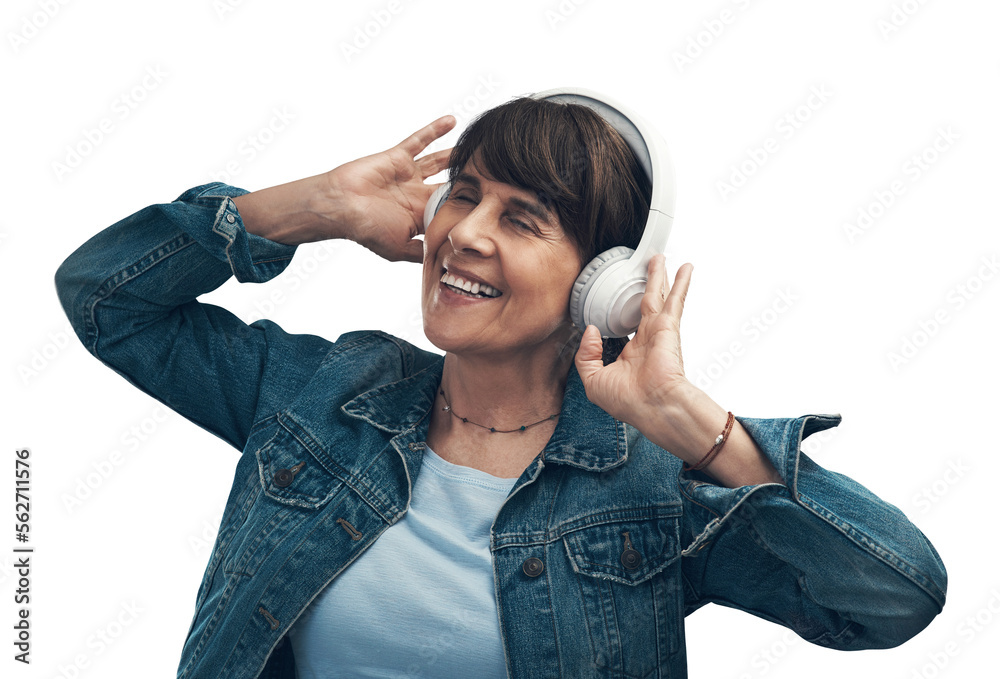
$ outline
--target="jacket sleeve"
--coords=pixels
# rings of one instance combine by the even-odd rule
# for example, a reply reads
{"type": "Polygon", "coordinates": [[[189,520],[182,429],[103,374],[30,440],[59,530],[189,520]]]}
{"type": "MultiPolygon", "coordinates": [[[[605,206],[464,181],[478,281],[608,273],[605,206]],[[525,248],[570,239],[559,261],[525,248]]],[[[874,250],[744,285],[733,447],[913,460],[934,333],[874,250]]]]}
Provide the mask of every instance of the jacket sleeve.
{"type": "Polygon", "coordinates": [[[947,583],[946,569],[933,546],[903,513],[848,477],[823,469],[800,450],[801,441],[810,434],[840,424],[840,415],[812,415],[791,419],[737,418],[782,475],[786,485],[768,484],[731,489],[719,487],[699,472],[680,472],[680,483],[685,502],[684,567],[687,613],[709,602],[740,609],[790,628],[807,641],[842,650],[895,647],[923,630],[943,608],[947,583]]]}
{"type": "Polygon", "coordinates": [[[246,232],[232,198],[248,192],[218,182],[189,189],[173,202],[149,206],[101,231],[73,252],[57,269],[55,280],[58,297],[75,331],[87,350],[138,388],[241,450],[259,413],[271,408],[290,390],[305,382],[326,353],[329,343],[315,336],[287,334],[269,320],[248,325],[223,308],[197,302],[197,296],[217,288],[233,275],[240,282],[265,282],[285,270],[296,249],[246,232]]]}

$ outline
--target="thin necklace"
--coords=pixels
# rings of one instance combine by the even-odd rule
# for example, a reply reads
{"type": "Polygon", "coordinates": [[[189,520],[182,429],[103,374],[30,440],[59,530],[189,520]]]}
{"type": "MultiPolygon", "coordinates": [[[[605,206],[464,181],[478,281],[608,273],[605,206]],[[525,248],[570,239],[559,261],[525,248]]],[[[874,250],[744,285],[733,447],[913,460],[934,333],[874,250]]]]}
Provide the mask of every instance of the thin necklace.
{"type": "Polygon", "coordinates": [[[522,432],[529,428],[533,427],[544,422],[557,418],[560,413],[556,413],[536,422],[532,424],[524,425],[512,430],[499,430],[493,427],[489,427],[472,421],[455,413],[451,407],[447,397],[443,389],[439,392],[444,398],[446,405],[442,407],[442,411],[449,412],[464,423],[472,424],[479,427],[486,429],[491,433],[505,433],[522,432]]]}

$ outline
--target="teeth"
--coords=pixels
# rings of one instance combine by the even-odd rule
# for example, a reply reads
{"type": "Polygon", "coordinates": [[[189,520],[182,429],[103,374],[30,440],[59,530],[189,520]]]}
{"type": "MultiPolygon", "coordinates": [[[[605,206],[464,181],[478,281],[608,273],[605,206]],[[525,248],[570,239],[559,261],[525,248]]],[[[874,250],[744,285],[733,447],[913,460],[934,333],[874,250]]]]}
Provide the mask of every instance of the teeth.
{"type": "Polygon", "coordinates": [[[494,298],[499,297],[502,293],[488,284],[468,281],[451,273],[445,272],[441,277],[440,281],[451,287],[476,296],[494,298]]]}

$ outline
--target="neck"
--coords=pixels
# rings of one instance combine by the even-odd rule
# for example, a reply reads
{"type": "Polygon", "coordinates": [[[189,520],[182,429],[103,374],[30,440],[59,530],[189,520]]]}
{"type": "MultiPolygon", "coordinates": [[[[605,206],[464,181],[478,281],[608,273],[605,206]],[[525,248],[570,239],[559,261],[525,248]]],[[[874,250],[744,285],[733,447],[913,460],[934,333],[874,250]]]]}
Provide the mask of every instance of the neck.
{"type": "MultiPolygon", "coordinates": [[[[530,353],[505,356],[489,355],[474,355],[447,353],[444,360],[441,387],[455,413],[473,422],[500,430],[509,430],[535,423],[560,412],[566,382],[579,338],[579,332],[569,332],[564,341],[530,353]]],[[[444,426],[464,425],[460,421],[447,415],[450,422],[444,426]]]]}

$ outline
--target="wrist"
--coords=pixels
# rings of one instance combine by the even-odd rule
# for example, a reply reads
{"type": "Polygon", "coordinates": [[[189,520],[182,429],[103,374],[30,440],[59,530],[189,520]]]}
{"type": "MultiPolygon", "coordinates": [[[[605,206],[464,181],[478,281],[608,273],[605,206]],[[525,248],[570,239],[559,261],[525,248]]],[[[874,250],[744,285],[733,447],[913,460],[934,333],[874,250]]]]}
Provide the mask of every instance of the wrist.
{"type": "Polygon", "coordinates": [[[344,237],[337,232],[339,223],[336,212],[337,200],[332,200],[321,174],[246,194],[234,199],[244,224],[245,231],[288,245],[297,245],[332,238],[344,237]]]}
{"type": "Polygon", "coordinates": [[[728,415],[727,411],[715,402],[704,392],[685,378],[667,393],[645,407],[643,414],[636,425],[650,441],[681,459],[692,466],[703,457],[709,445],[723,429],[728,415]]]}
{"type": "Polygon", "coordinates": [[[313,185],[309,194],[310,200],[308,208],[327,235],[323,237],[357,241],[356,237],[350,225],[358,223],[358,210],[353,205],[350,192],[345,190],[339,173],[335,169],[308,179],[313,185]]]}
{"type": "MultiPolygon", "coordinates": [[[[671,398],[662,405],[648,410],[637,427],[647,439],[680,459],[689,466],[693,466],[705,458],[719,435],[725,431],[729,413],[693,384],[687,381],[671,392],[671,398]]],[[[762,450],[738,422],[734,421],[730,434],[721,448],[702,470],[721,484],[729,488],[767,483],[783,483],[782,478],[762,450]]]]}

